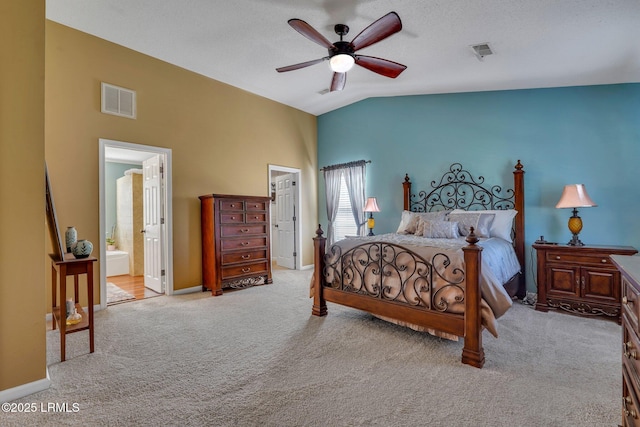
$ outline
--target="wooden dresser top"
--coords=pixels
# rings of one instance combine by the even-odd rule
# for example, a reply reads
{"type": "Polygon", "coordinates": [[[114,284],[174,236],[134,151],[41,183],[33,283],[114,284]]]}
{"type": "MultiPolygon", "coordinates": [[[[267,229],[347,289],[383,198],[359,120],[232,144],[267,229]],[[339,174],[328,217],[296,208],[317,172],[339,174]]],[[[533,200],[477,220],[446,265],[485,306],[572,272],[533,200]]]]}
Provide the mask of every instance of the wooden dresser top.
{"type": "Polygon", "coordinates": [[[622,269],[638,283],[640,283],[640,256],[638,255],[629,256],[623,255],[611,255],[611,258],[614,263],[615,264],[622,269]]]}

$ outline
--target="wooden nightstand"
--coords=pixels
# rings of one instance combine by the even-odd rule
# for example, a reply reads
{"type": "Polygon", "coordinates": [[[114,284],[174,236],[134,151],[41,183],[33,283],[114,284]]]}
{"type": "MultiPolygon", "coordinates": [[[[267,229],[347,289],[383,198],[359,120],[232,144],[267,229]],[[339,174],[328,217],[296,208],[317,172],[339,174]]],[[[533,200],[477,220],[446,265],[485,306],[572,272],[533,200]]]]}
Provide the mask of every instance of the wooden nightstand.
{"type": "Polygon", "coordinates": [[[635,248],[628,246],[577,246],[542,244],[533,244],[537,257],[537,287],[538,295],[535,309],[539,311],[557,310],[583,316],[604,316],[620,323],[621,301],[620,273],[610,259],[610,255],[632,255],[638,252],[635,248]]]}

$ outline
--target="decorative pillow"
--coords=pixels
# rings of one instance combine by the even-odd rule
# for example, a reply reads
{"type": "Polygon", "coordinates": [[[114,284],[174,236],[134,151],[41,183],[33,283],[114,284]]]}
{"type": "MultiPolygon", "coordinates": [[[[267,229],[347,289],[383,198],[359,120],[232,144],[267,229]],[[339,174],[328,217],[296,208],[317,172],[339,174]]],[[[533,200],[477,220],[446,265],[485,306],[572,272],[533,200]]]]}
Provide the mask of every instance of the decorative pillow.
{"type": "Polygon", "coordinates": [[[397,232],[407,234],[416,234],[418,223],[420,219],[433,220],[444,220],[446,216],[447,212],[446,211],[426,212],[417,212],[403,211],[402,220],[397,232]],[[405,217],[405,212],[408,219],[406,223],[404,223],[405,217]]]}
{"type": "MultiPolygon", "coordinates": [[[[491,237],[497,237],[512,243],[512,237],[513,221],[518,212],[512,209],[507,209],[503,210],[484,210],[479,212],[482,213],[493,214],[495,215],[489,231],[491,237]]],[[[457,209],[450,213],[464,213],[468,211],[457,209]]]]}
{"type": "Polygon", "coordinates": [[[485,213],[485,211],[479,212],[463,212],[455,213],[453,212],[448,215],[448,220],[452,222],[459,222],[459,231],[461,236],[467,236],[470,232],[470,228],[473,227],[476,237],[490,237],[490,228],[494,219],[495,215],[485,213]]]}
{"type": "MultiPolygon", "coordinates": [[[[421,220],[420,224],[422,228],[420,235],[430,238],[438,238],[455,239],[460,237],[458,230],[459,230],[459,226],[458,222],[453,221],[441,221],[421,220]]],[[[420,232],[420,225],[418,229],[420,232]]]]}

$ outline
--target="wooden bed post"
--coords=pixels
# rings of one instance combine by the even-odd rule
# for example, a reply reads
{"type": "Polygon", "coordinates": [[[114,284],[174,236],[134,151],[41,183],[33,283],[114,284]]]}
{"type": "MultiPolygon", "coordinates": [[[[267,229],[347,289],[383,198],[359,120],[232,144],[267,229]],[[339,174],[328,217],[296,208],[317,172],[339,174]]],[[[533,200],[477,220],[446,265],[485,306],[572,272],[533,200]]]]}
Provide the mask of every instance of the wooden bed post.
{"type": "Polygon", "coordinates": [[[518,213],[515,218],[515,252],[521,266],[521,273],[520,282],[516,296],[521,300],[526,297],[525,250],[525,206],[524,173],[523,166],[518,159],[514,172],[514,208],[518,213]]]}
{"type": "Polygon", "coordinates": [[[410,203],[411,183],[408,174],[406,174],[403,184],[404,202],[404,210],[410,210],[410,203]]]}
{"type": "Polygon", "coordinates": [[[462,356],[462,362],[478,368],[482,368],[485,360],[482,344],[482,330],[480,306],[481,297],[481,293],[479,281],[480,277],[481,254],[482,248],[476,244],[479,240],[474,233],[473,227],[466,239],[469,245],[463,247],[466,273],[465,296],[465,318],[464,316],[465,327],[464,346],[462,356]]]}
{"type": "Polygon", "coordinates": [[[318,316],[327,316],[327,306],[323,294],[323,282],[324,260],[326,240],[323,236],[323,232],[319,223],[314,239],[314,265],[315,267],[313,275],[313,301],[312,314],[318,316]]]}

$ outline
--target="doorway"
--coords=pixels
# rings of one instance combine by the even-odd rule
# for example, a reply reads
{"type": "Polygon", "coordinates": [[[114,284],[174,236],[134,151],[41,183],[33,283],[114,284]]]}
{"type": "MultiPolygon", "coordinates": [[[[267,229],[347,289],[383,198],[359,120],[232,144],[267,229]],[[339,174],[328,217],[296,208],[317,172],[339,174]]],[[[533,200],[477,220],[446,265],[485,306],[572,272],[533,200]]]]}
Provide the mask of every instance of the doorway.
{"type": "Polygon", "coordinates": [[[301,261],[300,250],[302,242],[300,233],[302,216],[300,211],[301,189],[301,176],[300,169],[274,165],[269,165],[269,191],[271,195],[271,242],[272,268],[301,269],[301,261]]]}
{"type": "Polygon", "coordinates": [[[111,304],[165,294],[169,295],[173,293],[172,257],[171,150],[163,148],[103,139],[99,139],[100,220],[100,281],[101,309],[111,304]]]}

